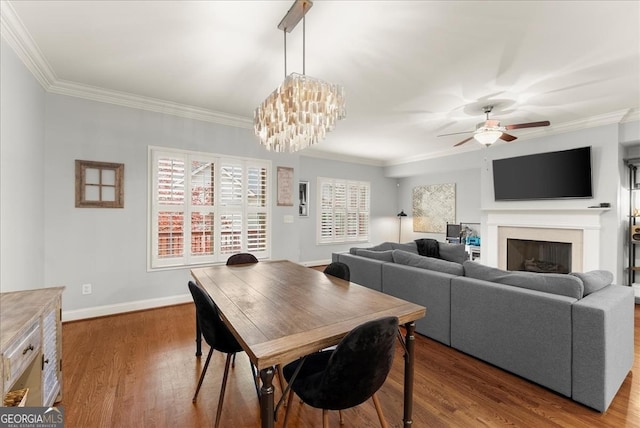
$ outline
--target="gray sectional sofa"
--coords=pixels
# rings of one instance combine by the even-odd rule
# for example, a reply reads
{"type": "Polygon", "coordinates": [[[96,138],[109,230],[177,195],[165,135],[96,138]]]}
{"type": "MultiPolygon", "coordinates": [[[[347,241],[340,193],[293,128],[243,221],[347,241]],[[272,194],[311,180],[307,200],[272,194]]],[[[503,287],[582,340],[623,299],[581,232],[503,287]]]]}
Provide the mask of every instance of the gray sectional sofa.
{"type": "Polygon", "coordinates": [[[415,323],[417,332],[539,384],[601,412],[605,412],[632,367],[634,355],[634,294],[632,288],[611,284],[612,274],[601,271],[563,275],[504,271],[467,260],[463,247],[439,242],[441,260],[418,255],[416,244],[385,243],[376,247],[365,249],[352,248],[349,253],[334,253],[331,259],[348,264],[352,282],[425,306],[427,315],[415,323]]]}

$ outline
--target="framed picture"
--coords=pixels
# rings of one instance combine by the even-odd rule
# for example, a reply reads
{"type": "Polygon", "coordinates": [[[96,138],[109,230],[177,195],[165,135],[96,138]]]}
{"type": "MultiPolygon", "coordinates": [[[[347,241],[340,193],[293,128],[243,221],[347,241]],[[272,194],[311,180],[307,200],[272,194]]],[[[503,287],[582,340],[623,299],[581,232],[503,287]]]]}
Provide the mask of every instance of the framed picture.
{"type": "Polygon", "coordinates": [[[299,181],[299,216],[304,217],[308,217],[309,213],[309,181],[299,181]]]}
{"type": "Polygon", "coordinates": [[[413,232],[446,233],[446,227],[447,223],[455,223],[456,203],[455,183],[441,184],[418,186],[413,189],[413,232]]]}
{"type": "Polygon", "coordinates": [[[293,168],[287,167],[277,167],[277,206],[293,206],[293,168]]]}
{"type": "Polygon", "coordinates": [[[79,160],[75,160],[75,206],[79,208],[124,208],[124,191],[123,187],[124,173],[124,164],[79,160]]]}

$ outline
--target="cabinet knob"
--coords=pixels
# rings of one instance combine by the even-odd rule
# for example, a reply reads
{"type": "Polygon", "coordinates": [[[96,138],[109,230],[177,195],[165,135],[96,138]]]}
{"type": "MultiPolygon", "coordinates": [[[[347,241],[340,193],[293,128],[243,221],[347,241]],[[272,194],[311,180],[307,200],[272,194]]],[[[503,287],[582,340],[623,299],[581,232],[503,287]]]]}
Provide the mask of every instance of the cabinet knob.
{"type": "Polygon", "coordinates": [[[30,344],[23,350],[22,355],[25,355],[27,352],[35,350],[34,349],[34,348],[32,344],[30,344]]]}

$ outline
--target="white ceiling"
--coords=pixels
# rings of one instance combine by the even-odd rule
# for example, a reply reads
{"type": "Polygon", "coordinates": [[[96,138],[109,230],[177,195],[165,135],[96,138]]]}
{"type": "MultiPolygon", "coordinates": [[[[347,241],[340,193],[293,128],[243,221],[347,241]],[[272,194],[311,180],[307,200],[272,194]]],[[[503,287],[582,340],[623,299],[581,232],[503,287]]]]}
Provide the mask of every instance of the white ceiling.
{"type": "MultiPolygon", "coordinates": [[[[492,116],[506,124],[550,120],[551,127],[512,131],[519,140],[602,123],[611,123],[640,118],[640,1],[358,1],[316,0],[306,19],[306,74],[343,85],[347,92],[347,116],[325,140],[305,154],[359,159],[375,164],[392,164],[482,148],[475,140],[457,148],[451,147],[468,135],[441,137],[437,134],[472,130],[483,118],[482,105],[495,104],[492,116]]],[[[169,105],[205,118],[250,127],[254,108],[284,80],[283,35],[276,27],[294,1],[45,1],[2,2],[3,36],[9,27],[44,77],[48,90],[107,100],[121,100],[147,107],[169,105]]],[[[288,72],[302,72],[302,24],[287,36],[288,72]]]]}

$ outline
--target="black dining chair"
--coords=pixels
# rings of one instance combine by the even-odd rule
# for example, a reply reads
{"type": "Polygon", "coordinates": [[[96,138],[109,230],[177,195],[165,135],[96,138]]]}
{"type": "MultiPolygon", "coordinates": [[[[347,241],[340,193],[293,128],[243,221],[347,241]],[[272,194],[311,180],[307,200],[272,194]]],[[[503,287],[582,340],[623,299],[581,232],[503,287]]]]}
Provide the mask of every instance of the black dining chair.
{"type": "Polygon", "coordinates": [[[345,280],[350,282],[350,273],[349,266],[344,263],[340,262],[333,262],[326,266],[323,272],[326,274],[334,276],[345,280]]]}
{"type": "Polygon", "coordinates": [[[192,401],[195,403],[214,350],[227,354],[220,394],[218,404],[215,422],[215,427],[218,427],[223,404],[230,363],[232,355],[243,350],[233,335],[228,329],[220,317],[218,310],[213,301],[207,292],[194,282],[189,281],[188,286],[194,301],[196,308],[197,317],[201,332],[210,348],[206,361],[204,366],[194,395],[192,401]]]}
{"type": "Polygon", "coordinates": [[[227,259],[226,265],[244,264],[251,263],[258,263],[258,259],[254,255],[250,253],[238,253],[231,256],[227,259]]]}
{"type": "MultiPolygon", "coordinates": [[[[323,409],[323,427],[328,428],[328,410],[344,410],[358,405],[372,397],[382,428],[387,426],[380,404],[375,394],[384,383],[391,368],[395,352],[395,342],[398,332],[398,317],[386,317],[367,322],[357,327],[345,336],[334,350],[317,352],[287,365],[283,369],[283,374],[290,386],[288,403],[292,403],[292,398],[294,391],[303,402],[313,407],[323,409]]],[[[288,405],[283,426],[286,426],[291,405],[288,405]]],[[[343,420],[340,412],[341,425],[343,420]]]]}

